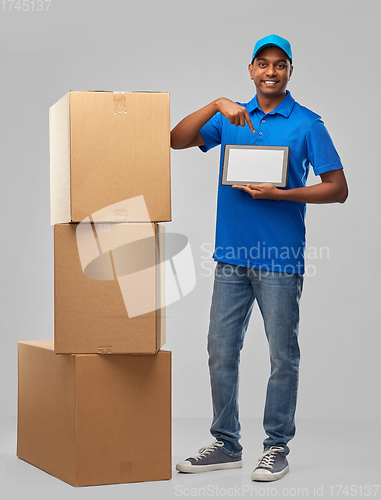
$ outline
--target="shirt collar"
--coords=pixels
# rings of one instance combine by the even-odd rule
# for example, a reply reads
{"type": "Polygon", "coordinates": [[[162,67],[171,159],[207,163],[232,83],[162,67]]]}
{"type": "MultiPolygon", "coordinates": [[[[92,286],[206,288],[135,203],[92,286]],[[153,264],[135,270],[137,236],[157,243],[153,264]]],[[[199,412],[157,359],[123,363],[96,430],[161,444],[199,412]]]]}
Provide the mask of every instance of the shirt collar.
{"type": "MultiPolygon", "coordinates": [[[[286,96],[273,111],[270,112],[269,115],[276,114],[280,114],[288,118],[293,108],[295,101],[288,90],[286,92],[286,96]]],[[[257,95],[248,103],[247,108],[248,112],[252,112],[256,109],[261,109],[258,104],[257,95]]]]}

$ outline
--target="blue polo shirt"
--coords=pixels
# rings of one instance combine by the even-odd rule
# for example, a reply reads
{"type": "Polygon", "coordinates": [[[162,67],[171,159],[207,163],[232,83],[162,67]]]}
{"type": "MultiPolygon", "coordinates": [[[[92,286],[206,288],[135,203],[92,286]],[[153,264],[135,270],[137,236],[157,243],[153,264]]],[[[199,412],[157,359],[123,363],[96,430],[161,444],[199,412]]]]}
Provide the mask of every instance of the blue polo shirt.
{"type": "Polygon", "coordinates": [[[247,124],[243,127],[231,125],[226,117],[218,113],[199,131],[206,145],[199,148],[204,152],[220,144],[221,149],[216,228],[214,260],[257,269],[279,272],[304,274],[305,228],[306,204],[292,201],[255,200],[247,193],[232,187],[221,185],[221,180],[224,148],[225,144],[280,146],[289,146],[289,165],[287,189],[304,187],[311,165],[315,175],[342,168],[341,161],[328,132],[320,116],[297,103],[287,90],[286,98],[273,110],[266,115],[259,106],[256,95],[249,103],[239,104],[246,107],[255,129],[254,135],[250,130],[247,124]]]}

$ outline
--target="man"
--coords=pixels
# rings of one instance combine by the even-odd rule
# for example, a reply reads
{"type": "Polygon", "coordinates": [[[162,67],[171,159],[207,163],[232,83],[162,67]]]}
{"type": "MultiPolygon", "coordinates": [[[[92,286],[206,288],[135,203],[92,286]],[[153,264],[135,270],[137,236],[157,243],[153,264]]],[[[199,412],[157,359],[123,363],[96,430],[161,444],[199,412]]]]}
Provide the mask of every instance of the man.
{"type": "Polygon", "coordinates": [[[299,303],[302,291],[304,267],[305,229],[305,203],[342,203],[347,199],[348,190],[340,158],[319,115],[298,104],[286,89],[293,71],[291,46],[287,40],[276,35],[269,35],[257,42],[248,69],[256,89],[256,96],[248,103],[242,105],[221,97],[182,120],[171,132],[171,145],[174,150],[196,146],[205,152],[217,145],[221,145],[220,177],[225,144],[290,146],[287,188],[281,190],[268,183],[243,186],[219,186],[216,229],[215,274],[208,339],[209,366],[213,407],[213,422],[210,430],[215,439],[212,444],[199,450],[199,454],[176,465],[176,469],[182,472],[201,472],[242,467],[242,447],[239,442],[240,428],[238,413],[238,382],[240,352],[255,299],[261,312],[269,345],[271,369],[267,390],[263,423],[266,435],[263,452],[251,476],[253,480],[270,481],[281,479],[289,470],[287,458],[289,451],[288,443],[294,436],[299,367],[298,327],[299,323],[299,303]],[[310,166],[321,179],[319,184],[307,187],[305,183],[310,166]]]}

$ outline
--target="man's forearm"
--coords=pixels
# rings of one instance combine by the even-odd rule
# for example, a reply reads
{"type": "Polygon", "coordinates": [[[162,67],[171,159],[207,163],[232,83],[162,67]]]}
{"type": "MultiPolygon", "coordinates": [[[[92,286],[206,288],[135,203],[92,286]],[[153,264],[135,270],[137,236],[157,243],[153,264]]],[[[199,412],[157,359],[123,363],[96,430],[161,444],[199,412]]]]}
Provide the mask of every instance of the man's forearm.
{"type": "Polygon", "coordinates": [[[201,129],[218,111],[217,100],[216,100],[197,111],[191,114],[178,123],[171,132],[171,147],[174,149],[180,149],[185,148],[192,144],[201,129]]]}
{"type": "Polygon", "coordinates": [[[305,203],[333,203],[337,202],[344,203],[347,197],[348,192],[344,186],[340,186],[330,182],[323,182],[316,185],[286,190],[277,189],[277,199],[305,203]]]}

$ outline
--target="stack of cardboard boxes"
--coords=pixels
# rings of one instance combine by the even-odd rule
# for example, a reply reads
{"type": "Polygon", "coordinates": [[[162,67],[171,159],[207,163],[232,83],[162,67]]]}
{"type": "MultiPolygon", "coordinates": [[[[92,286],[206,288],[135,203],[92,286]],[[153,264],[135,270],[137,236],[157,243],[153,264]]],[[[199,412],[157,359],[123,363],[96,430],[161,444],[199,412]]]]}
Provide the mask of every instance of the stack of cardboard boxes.
{"type": "Polygon", "coordinates": [[[157,223],[171,220],[170,183],[169,95],[165,93],[70,92],[50,108],[51,204],[51,219],[54,226],[54,341],[32,341],[19,343],[18,457],[75,486],[171,479],[171,352],[160,349],[165,342],[165,292],[163,242],[163,227],[157,223]]]}

